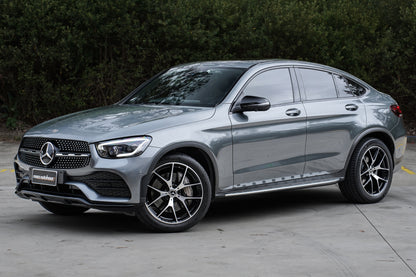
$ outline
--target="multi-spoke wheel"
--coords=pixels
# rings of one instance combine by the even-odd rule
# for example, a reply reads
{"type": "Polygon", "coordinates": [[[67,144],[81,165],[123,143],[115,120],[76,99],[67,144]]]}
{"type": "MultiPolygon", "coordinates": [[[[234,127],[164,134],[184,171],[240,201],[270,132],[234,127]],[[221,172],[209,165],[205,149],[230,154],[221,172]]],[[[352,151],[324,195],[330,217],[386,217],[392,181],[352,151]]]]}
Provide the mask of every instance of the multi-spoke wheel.
{"type": "Polygon", "coordinates": [[[345,197],[354,202],[363,203],[372,203],[380,201],[387,193],[390,187],[392,179],[393,164],[391,154],[389,150],[383,142],[378,139],[372,138],[368,138],[361,142],[357,147],[352,155],[344,181],[339,183],[340,188],[345,197]]]}
{"type": "Polygon", "coordinates": [[[376,195],[382,192],[385,187],[389,181],[390,170],[387,155],[385,151],[379,146],[371,146],[364,154],[361,160],[360,173],[361,179],[361,183],[364,189],[371,195],[376,195]]]}
{"type": "Polygon", "coordinates": [[[147,185],[146,203],[139,207],[139,218],[150,227],[157,230],[171,232],[186,230],[196,224],[205,214],[209,206],[211,198],[211,187],[207,174],[201,165],[193,159],[185,155],[172,155],[161,160],[153,170],[147,185]]]}

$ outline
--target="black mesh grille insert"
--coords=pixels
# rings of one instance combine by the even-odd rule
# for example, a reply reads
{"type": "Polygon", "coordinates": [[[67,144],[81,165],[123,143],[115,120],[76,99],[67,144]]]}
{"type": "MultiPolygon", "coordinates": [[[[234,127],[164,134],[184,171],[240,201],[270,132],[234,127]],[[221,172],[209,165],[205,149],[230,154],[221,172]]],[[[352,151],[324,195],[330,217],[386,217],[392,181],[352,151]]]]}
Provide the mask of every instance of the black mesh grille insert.
{"type": "Polygon", "coordinates": [[[101,196],[114,197],[130,198],[131,194],[129,189],[127,185],[124,181],[119,175],[109,172],[97,172],[89,175],[74,177],[75,176],[68,177],[68,181],[76,181],[84,183],[94,190],[101,196]]]}
{"type": "Polygon", "coordinates": [[[27,190],[32,191],[49,194],[64,196],[73,197],[80,197],[86,199],[87,199],[83,193],[77,188],[73,186],[69,185],[59,184],[56,186],[49,186],[36,184],[28,183],[24,183],[20,186],[20,190],[27,190]]]}
{"type": "MultiPolygon", "coordinates": [[[[66,176],[66,181],[74,181],[83,183],[95,191],[101,196],[123,198],[130,198],[131,194],[129,189],[127,185],[124,181],[119,175],[109,172],[96,172],[90,175],[74,177],[76,176],[66,176]]],[[[56,195],[77,197],[81,197],[87,199],[85,195],[76,186],[67,184],[58,184],[55,186],[49,186],[30,183],[23,183],[20,188],[21,189],[50,194],[56,195]]]]}
{"type": "Polygon", "coordinates": [[[41,162],[39,156],[40,155],[34,155],[21,152],[19,152],[19,157],[24,163],[35,166],[40,167],[45,167],[41,162]]]}

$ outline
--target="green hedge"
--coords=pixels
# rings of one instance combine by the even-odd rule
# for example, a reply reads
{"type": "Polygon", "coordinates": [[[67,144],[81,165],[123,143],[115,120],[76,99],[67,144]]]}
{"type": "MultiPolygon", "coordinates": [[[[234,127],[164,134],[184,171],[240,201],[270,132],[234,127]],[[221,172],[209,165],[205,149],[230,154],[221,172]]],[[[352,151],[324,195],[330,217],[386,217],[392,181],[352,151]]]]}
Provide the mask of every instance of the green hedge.
{"type": "Polygon", "coordinates": [[[276,1],[236,0],[183,0],[99,1],[77,0],[68,1],[46,0],[10,0],[0,3],[0,100],[1,110],[12,124],[17,119],[33,124],[62,114],[115,102],[152,75],[165,68],[181,63],[206,60],[284,58],[313,61],[341,68],[365,80],[380,90],[392,94],[403,108],[407,119],[413,120],[416,101],[416,1],[392,0],[371,1],[367,0],[276,1]]]}

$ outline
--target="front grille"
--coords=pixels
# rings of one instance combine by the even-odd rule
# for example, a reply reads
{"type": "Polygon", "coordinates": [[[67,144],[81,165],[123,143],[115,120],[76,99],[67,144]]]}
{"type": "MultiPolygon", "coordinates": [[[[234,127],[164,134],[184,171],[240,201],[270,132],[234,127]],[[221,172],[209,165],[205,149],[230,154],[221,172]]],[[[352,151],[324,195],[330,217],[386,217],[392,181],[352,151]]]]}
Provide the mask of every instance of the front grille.
{"type": "Polygon", "coordinates": [[[90,158],[88,157],[64,156],[56,157],[54,162],[48,166],[43,165],[41,162],[38,154],[35,155],[21,152],[19,153],[19,157],[24,163],[37,167],[49,168],[58,169],[71,169],[80,168],[84,167],[88,165],[90,161],[90,158]]]}
{"type": "Polygon", "coordinates": [[[54,139],[35,137],[27,137],[22,140],[19,152],[19,157],[22,162],[37,167],[60,169],[71,169],[80,168],[88,166],[90,162],[89,147],[88,143],[83,141],[59,139],[54,139]],[[58,155],[57,155],[52,163],[47,166],[43,165],[40,160],[39,152],[42,146],[45,142],[50,142],[56,146],[58,155]]]}
{"type": "Polygon", "coordinates": [[[81,153],[90,153],[88,143],[84,141],[72,140],[61,139],[57,139],[38,137],[27,137],[23,139],[20,147],[28,149],[40,150],[43,144],[49,141],[50,142],[57,146],[60,152],[81,153]]]}
{"type": "Polygon", "coordinates": [[[68,176],[68,181],[74,181],[81,182],[87,185],[92,189],[102,196],[113,197],[130,198],[131,194],[129,189],[127,185],[124,181],[119,175],[109,172],[96,172],[90,175],[82,176],[68,176]]]}

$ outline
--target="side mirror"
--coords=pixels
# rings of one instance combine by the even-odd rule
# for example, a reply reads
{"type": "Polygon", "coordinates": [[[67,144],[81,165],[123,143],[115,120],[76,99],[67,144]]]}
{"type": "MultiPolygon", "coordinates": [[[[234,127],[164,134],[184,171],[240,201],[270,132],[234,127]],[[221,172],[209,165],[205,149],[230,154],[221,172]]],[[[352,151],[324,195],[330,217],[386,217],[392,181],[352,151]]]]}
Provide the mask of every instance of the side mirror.
{"type": "Polygon", "coordinates": [[[240,102],[235,105],[232,111],[236,113],[240,112],[253,111],[265,111],[269,109],[271,105],[268,99],[262,97],[252,96],[246,96],[242,98],[240,102]]]}

